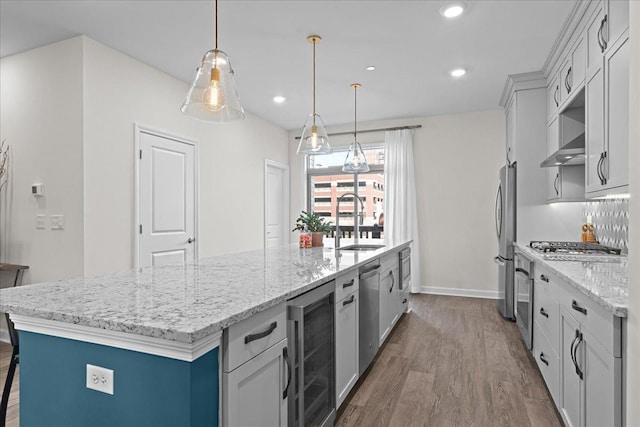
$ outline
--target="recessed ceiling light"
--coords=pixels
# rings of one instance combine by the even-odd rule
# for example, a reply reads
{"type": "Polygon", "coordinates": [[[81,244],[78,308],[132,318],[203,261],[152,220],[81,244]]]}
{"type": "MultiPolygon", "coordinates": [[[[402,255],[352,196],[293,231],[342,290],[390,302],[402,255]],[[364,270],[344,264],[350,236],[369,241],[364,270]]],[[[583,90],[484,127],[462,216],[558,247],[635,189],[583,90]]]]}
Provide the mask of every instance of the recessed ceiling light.
{"type": "Polygon", "coordinates": [[[441,15],[447,18],[454,18],[459,16],[463,13],[465,8],[463,4],[452,4],[454,5],[445,6],[440,9],[440,11],[441,15]]]}
{"type": "Polygon", "coordinates": [[[284,103],[286,101],[286,97],[282,96],[274,96],[273,101],[276,103],[284,103]]]}
{"type": "Polygon", "coordinates": [[[451,71],[450,72],[450,76],[458,78],[463,76],[466,74],[466,70],[462,68],[458,68],[451,71]]]}
{"type": "Polygon", "coordinates": [[[372,71],[376,69],[376,67],[374,66],[367,66],[366,69],[368,71],[372,71]]]}

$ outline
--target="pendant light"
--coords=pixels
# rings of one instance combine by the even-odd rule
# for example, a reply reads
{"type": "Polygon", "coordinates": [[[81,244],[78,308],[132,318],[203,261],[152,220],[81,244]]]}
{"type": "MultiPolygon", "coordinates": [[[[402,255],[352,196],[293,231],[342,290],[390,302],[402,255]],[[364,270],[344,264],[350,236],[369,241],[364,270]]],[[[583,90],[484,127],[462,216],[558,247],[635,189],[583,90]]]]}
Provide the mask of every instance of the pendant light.
{"type": "Polygon", "coordinates": [[[369,171],[370,169],[364,153],[360,144],[357,140],[357,91],[362,85],[358,83],[355,83],[350,86],[354,89],[354,142],[350,147],[342,169],[343,172],[352,173],[364,173],[369,171]]]}
{"type": "Polygon", "coordinates": [[[224,52],[218,49],[218,0],[215,0],[215,48],[206,52],[203,57],[201,64],[197,71],[196,77],[181,108],[182,113],[204,121],[215,122],[228,122],[244,119],[245,115],[243,107],[240,103],[234,80],[234,72],[231,66],[229,58],[224,52]]]}
{"type": "Polygon", "coordinates": [[[313,112],[308,117],[304,126],[297,152],[299,154],[325,154],[333,152],[329,143],[325,125],[320,115],[316,113],[316,81],[315,77],[316,67],[315,63],[316,53],[316,45],[321,41],[321,37],[316,35],[312,35],[307,37],[308,42],[313,44],[313,112]]]}

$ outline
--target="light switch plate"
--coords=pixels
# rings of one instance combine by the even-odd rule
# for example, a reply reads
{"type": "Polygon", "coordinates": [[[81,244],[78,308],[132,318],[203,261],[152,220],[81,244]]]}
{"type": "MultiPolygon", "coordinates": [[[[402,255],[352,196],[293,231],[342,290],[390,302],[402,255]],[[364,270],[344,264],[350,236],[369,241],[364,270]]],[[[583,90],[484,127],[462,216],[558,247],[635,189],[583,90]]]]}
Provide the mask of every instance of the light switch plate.
{"type": "Polygon", "coordinates": [[[46,228],[45,224],[46,220],[46,215],[36,215],[36,229],[42,230],[46,228]]]}
{"type": "Polygon", "coordinates": [[[87,363],[86,368],[86,387],[100,392],[112,395],[114,394],[114,372],[113,370],[93,365],[87,363]]]}
{"type": "Polygon", "coordinates": [[[64,215],[51,215],[51,229],[54,230],[62,230],[65,228],[64,219],[64,215]]]}

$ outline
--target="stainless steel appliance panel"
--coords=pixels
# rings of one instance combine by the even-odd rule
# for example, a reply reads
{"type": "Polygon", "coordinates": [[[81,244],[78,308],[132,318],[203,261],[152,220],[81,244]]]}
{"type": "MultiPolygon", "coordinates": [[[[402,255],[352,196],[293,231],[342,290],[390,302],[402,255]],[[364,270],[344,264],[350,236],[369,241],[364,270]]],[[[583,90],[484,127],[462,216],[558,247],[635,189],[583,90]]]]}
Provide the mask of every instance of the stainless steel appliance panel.
{"type": "Polygon", "coordinates": [[[498,255],[493,259],[499,267],[499,281],[498,285],[499,297],[497,304],[500,313],[505,319],[514,320],[514,275],[513,260],[514,250],[513,246],[516,236],[516,163],[501,168],[499,176],[499,183],[496,195],[495,208],[495,224],[498,243],[498,255]]]}
{"type": "Polygon", "coordinates": [[[328,426],[333,425],[336,413],[335,406],[335,333],[334,316],[335,304],[334,297],[335,281],[332,281],[287,302],[287,331],[291,352],[291,361],[293,365],[290,394],[288,403],[289,407],[288,417],[290,426],[328,426]]]}
{"type": "Polygon", "coordinates": [[[359,302],[359,371],[361,375],[368,367],[374,358],[379,348],[379,309],[380,275],[380,265],[378,260],[367,264],[360,269],[360,276],[359,289],[360,297],[359,302]]]}
{"type": "Polygon", "coordinates": [[[528,348],[531,350],[533,342],[533,302],[534,288],[533,283],[534,279],[534,262],[522,254],[518,253],[515,256],[515,279],[516,301],[515,312],[516,322],[519,329],[528,348]]]}

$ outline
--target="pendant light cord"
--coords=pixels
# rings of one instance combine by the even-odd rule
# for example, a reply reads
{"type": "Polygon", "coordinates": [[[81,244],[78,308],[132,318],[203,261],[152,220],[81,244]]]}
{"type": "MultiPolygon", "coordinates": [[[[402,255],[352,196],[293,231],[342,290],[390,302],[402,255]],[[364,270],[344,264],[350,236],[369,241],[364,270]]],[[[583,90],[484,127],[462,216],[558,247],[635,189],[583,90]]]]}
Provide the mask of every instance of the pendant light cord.
{"type": "Polygon", "coordinates": [[[354,86],[354,143],[356,142],[357,138],[357,86],[354,86]]]}
{"type": "Polygon", "coordinates": [[[218,45],[218,0],[215,0],[215,47],[216,53],[217,55],[218,45]]]}
{"type": "Polygon", "coordinates": [[[317,43],[314,39],[313,46],[313,106],[314,124],[315,124],[316,102],[316,43],[317,43]]]}

